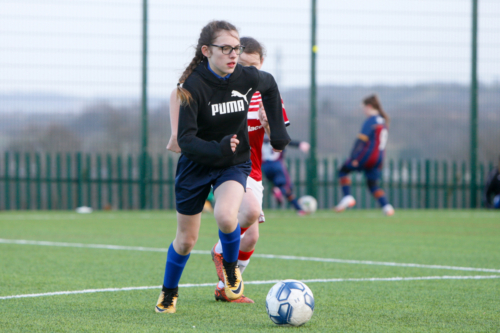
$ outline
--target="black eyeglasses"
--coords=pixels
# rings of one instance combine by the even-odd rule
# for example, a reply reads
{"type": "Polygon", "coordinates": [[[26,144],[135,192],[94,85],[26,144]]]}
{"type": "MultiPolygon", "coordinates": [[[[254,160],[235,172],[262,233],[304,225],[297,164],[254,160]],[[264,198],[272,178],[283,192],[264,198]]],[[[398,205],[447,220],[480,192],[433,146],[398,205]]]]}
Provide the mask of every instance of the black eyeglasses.
{"type": "Polygon", "coordinates": [[[214,46],[220,48],[223,54],[228,55],[234,50],[237,55],[239,55],[244,51],[245,47],[240,45],[241,46],[234,47],[234,48],[228,45],[223,46],[212,44],[210,44],[210,46],[214,46]]]}

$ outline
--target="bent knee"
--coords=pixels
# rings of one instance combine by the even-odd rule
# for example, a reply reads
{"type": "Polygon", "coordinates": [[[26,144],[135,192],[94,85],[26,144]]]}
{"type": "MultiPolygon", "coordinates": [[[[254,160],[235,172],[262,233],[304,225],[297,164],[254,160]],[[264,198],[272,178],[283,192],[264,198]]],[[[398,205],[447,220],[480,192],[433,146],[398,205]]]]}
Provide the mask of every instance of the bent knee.
{"type": "Polygon", "coordinates": [[[218,226],[221,231],[225,233],[229,233],[233,231],[236,228],[238,219],[236,215],[234,216],[230,216],[221,214],[217,214],[215,217],[218,226]]]}
{"type": "Polygon", "coordinates": [[[178,254],[185,255],[186,255],[190,253],[194,247],[197,241],[197,237],[186,237],[188,238],[177,239],[176,242],[176,251],[180,253],[178,254]]]}
{"type": "Polygon", "coordinates": [[[245,237],[245,241],[249,246],[253,248],[257,243],[259,238],[259,234],[257,231],[256,233],[252,233],[243,237],[245,237]]]}
{"type": "Polygon", "coordinates": [[[242,212],[240,224],[242,225],[246,225],[247,228],[257,221],[261,213],[261,209],[259,206],[255,205],[256,206],[249,207],[242,212]]]}

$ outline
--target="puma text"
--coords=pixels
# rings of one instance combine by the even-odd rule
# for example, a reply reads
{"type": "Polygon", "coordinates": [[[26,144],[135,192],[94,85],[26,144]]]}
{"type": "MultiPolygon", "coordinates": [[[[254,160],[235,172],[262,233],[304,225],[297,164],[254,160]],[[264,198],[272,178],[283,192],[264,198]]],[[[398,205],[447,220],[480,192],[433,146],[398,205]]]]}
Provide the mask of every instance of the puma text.
{"type": "Polygon", "coordinates": [[[212,109],[212,115],[214,116],[217,114],[222,114],[238,112],[246,110],[244,105],[243,100],[239,100],[237,101],[233,101],[224,103],[214,104],[211,105],[212,109]]]}

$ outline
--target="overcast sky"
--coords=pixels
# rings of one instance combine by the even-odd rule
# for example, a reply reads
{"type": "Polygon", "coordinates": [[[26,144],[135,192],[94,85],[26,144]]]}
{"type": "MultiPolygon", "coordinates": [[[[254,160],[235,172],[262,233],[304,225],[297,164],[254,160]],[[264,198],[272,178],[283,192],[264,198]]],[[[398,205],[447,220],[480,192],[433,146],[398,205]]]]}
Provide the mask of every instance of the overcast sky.
{"type": "MultiPolygon", "coordinates": [[[[0,92],[48,92],[93,97],[121,96],[138,97],[140,90],[142,0],[0,0],[0,92]]],[[[318,0],[318,84],[389,84],[393,85],[435,82],[452,82],[466,84],[470,81],[471,0],[318,0]]],[[[257,0],[253,1],[149,0],[150,32],[149,76],[151,97],[166,97],[177,81],[186,64],[191,60],[200,30],[210,19],[226,19],[239,27],[241,36],[253,36],[266,46],[268,55],[263,69],[276,75],[282,89],[309,86],[310,46],[310,0],[257,0]]],[[[500,0],[480,0],[479,77],[482,83],[491,84],[500,82],[500,0]]]]}

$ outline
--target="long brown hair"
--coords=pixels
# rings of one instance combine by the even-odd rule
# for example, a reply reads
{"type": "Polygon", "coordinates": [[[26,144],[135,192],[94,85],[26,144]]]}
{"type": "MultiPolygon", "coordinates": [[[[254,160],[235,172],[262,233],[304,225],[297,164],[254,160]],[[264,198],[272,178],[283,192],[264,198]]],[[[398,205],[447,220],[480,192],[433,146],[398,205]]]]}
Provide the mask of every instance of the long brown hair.
{"type": "Polygon", "coordinates": [[[251,37],[241,37],[240,40],[241,45],[245,47],[244,52],[244,53],[251,54],[255,53],[259,54],[261,62],[264,57],[266,52],[264,46],[255,39],[251,37]]]}
{"type": "Polygon", "coordinates": [[[369,105],[375,109],[379,112],[380,116],[384,118],[386,123],[386,126],[389,127],[390,122],[390,118],[386,112],[384,111],[382,107],[379,99],[377,95],[374,94],[367,97],[363,100],[363,104],[365,105],[369,105]]]}
{"type": "Polygon", "coordinates": [[[196,48],[194,57],[183,73],[179,79],[177,90],[177,97],[180,101],[182,106],[183,105],[189,104],[192,98],[190,92],[180,86],[182,85],[191,74],[198,65],[203,61],[205,57],[202,53],[202,49],[203,45],[208,45],[212,44],[217,37],[217,33],[223,30],[230,31],[234,31],[238,32],[237,28],[229,22],[225,21],[215,21],[215,20],[208,23],[201,31],[196,48]]]}

